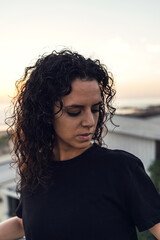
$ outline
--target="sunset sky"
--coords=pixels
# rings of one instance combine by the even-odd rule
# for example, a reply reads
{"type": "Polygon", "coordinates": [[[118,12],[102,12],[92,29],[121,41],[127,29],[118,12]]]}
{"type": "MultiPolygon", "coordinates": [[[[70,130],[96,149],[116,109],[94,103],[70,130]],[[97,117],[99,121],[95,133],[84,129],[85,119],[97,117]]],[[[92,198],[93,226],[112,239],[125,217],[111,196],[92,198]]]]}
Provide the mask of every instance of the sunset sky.
{"type": "Polygon", "coordinates": [[[118,97],[125,98],[160,97],[160,0],[68,0],[26,0],[28,1],[20,0],[6,0],[4,1],[0,0],[0,92],[0,101],[6,101],[9,95],[14,95],[14,82],[23,75],[24,68],[34,63],[38,56],[44,53],[49,53],[54,49],[58,50],[67,47],[80,53],[87,57],[96,58],[100,59],[102,63],[106,64],[108,68],[114,75],[118,97]]]}

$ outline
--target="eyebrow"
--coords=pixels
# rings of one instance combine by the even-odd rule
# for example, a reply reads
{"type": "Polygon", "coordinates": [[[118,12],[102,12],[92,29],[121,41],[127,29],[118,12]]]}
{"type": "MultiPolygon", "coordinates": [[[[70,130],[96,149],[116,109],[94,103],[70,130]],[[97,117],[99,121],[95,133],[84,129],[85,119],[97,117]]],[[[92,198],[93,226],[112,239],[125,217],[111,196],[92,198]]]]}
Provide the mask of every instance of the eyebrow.
{"type": "MultiPolygon", "coordinates": [[[[66,108],[70,107],[75,108],[80,108],[84,107],[84,105],[72,104],[73,105],[63,106],[66,108]]],[[[102,104],[102,101],[101,101],[97,103],[92,105],[92,106],[96,106],[102,104]]]]}

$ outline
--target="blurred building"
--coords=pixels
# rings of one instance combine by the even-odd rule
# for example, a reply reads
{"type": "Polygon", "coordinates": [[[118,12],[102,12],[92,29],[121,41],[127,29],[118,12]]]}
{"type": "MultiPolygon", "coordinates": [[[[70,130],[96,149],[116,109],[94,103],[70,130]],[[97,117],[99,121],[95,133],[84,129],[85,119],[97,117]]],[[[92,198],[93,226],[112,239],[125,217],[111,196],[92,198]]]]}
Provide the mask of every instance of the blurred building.
{"type": "Polygon", "coordinates": [[[16,192],[16,179],[15,170],[10,168],[11,156],[8,154],[4,154],[6,155],[0,156],[0,221],[2,221],[10,217],[15,215],[15,209],[19,201],[16,192]]]}
{"type": "Polygon", "coordinates": [[[146,171],[150,165],[155,159],[160,158],[160,115],[150,116],[145,115],[145,117],[138,117],[133,114],[129,115],[115,115],[112,121],[120,127],[116,127],[110,123],[107,124],[109,131],[107,135],[105,136],[104,140],[108,147],[112,149],[121,149],[129,152],[135,155],[141,159],[144,164],[146,171]]]}

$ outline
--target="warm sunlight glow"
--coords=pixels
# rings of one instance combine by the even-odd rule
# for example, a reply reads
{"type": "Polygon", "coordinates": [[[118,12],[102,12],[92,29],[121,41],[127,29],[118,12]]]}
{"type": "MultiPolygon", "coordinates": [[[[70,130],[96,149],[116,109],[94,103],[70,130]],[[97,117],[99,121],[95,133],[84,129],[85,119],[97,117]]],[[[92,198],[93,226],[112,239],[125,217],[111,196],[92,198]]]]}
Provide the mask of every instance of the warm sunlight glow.
{"type": "Polygon", "coordinates": [[[56,2],[48,0],[44,1],[33,1],[29,0],[24,3],[15,0],[14,3],[6,1],[2,5],[0,10],[1,22],[3,22],[1,30],[1,61],[0,84],[0,100],[7,99],[9,95],[14,95],[14,82],[23,75],[25,67],[33,64],[40,54],[50,52],[54,49],[60,50],[65,47],[72,49],[87,57],[98,58],[104,63],[113,74],[115,81],[118,95],[124,97],[135,97],[139,96],[143,97],[156,96],[160,96],[160,42],[159,23],[159,16],[160,2],[156,1],[154,4],[150,1],[140,3],[138,0],[131,3],[123,0],[115,3],[114,1],[91,2],[90,0],[77,2],[70,0],[66,2],[56,2]],[[39,9],[37,12],[37,4],[39,9]],[[8,17],[6,19],[6,12],[8,17]]]}

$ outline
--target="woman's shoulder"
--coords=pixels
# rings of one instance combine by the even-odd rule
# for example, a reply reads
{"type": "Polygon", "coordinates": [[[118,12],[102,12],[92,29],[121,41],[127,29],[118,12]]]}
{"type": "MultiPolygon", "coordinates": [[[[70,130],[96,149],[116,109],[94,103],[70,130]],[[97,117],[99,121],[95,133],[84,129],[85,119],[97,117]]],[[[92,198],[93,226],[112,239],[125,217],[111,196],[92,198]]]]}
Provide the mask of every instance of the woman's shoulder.
{"type": "Polygon", "coordinates": [[[96,156],[103,161],[107,162],[108,165],[108,163],[122,167],[127,166],[134,169],[137,165],[141,165],[143,168],[143,164],[142,162],[138,157],[131,153],[127,151],[119,149],[111,149],[104,146],[102,147],[98,146],[97,149],[97,151],[95,155],[96,156]]]}

